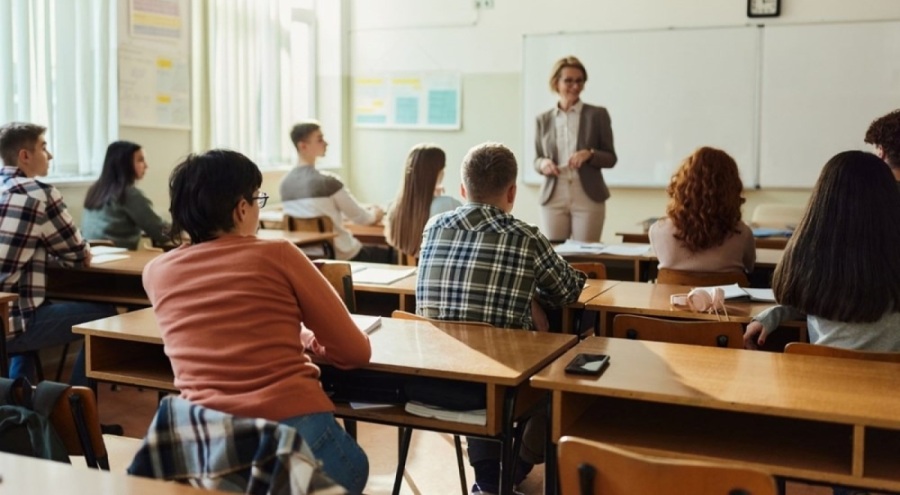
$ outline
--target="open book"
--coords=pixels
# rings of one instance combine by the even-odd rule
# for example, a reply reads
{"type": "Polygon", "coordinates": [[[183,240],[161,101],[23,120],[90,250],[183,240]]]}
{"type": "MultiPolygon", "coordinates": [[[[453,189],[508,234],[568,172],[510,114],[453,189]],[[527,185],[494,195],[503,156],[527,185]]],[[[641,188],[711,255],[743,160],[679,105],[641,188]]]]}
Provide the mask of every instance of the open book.
{"type": "Polygon", "coordinates": [[[725,299],[749,298],[751,301],[768,302],[776,303],[774,294],[772,289],[761,289],[745,288],[741,287],[737,284],[733,284],[729,285],[726,285],[710,287],[703,287],[701,288],[711,292],[712,289],[719,288],[723,290],[725,299]]]}
{"type": "Polygon", "coordinates": [[[351,314],[351,318],[361,331],[367,334],[371,333],[376,329],[381,326],[381,316],[374,316],[351,314]]]}
{"type": "Polygon", "coordinates": [[[557,253],[564,256],[568,255],[603,254],[625,256],[640,256],[648,254],[651,246],[648,244],[624,245],[620,244],[607,245],[602,243],[590,243],[568,240],[566,242],[557,245],[553,248],[557,253]]]}

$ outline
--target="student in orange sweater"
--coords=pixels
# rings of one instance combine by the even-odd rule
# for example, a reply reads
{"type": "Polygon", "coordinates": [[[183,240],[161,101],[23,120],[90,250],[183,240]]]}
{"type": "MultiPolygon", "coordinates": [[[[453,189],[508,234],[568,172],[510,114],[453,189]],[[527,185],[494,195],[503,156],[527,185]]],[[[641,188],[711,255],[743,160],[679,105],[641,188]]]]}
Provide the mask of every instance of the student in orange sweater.
{"type": "Polygon", "coordinates": [[[255,238],[260,210],[269,196],[259,191],[263,177],[254,162],[233,151],[217,150],[190,156],[175,168],[170,178],[172,237],[177,243],[184,230],[192,241],[148,263],[142,281],[153,306],[181,395],[192,402],[233,415],[264,418],[293,426],[304,437],[329,476],[353,493],[361,493],[368,478],[368,462],[365,453],[334,419],[334,406],[320,386],[319,371],[304,351],[309,350],[343,369],[365,366],[372,355],[368,337],[357,328],[336,292],[300,250],[287,241],[266,241],[255,238]]]}

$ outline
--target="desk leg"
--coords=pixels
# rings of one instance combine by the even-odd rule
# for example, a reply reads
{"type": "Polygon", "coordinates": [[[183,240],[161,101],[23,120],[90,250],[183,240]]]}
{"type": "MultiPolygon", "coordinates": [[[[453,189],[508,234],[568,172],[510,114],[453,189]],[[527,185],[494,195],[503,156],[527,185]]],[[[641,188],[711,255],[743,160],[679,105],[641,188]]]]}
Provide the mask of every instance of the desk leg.
{"type": "Polygon", "coordinates": [[[547,422],[545,452],[545,468],[544,495],[556,495],[558,492],[558,481],[557,448],[553,441],[553,424],[552,419],[553,409],[552,405],[554,401],[550,400],[547,405],[547,422]]]}
{"type": "Polygon", "coordinates": [[[501,462],[500,495],[512,495],[513,492],[512,487],[516,462],[515,456],[516,454],[514,446],[515,440],[515,431],[514,427],[516,396],[518,391],[517,387],[508,387],[505,392],[504,403],[501,445],[501,462]]]}
{"type": "Polygon", "coordinates": [[[412,428],[400,427],[402,428],[398,428],[399,440],[398,464],[395,476],[395,480],[392,492],[393,495],[399,495],[402,483],[412,435],[412,428]]]}

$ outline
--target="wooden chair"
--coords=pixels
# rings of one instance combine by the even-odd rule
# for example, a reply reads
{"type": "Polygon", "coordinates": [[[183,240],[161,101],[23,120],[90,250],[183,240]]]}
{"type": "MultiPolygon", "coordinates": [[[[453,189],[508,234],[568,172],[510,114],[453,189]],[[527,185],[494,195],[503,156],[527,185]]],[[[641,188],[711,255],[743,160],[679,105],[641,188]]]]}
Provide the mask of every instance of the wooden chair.
{"type": "Polygon", "coordinates": [[[751,226],[758,227],[780,229],[784,229],[798,225],[806,209],[806,205],[780,204],[759,204],[754,210],[751,217],[751,226]]]}
{"type": "Polygon", "coordinates": [[[739,322],[676,321],[624,314],[614,317],[612,336],[616,338],[621,338],[707,346],[743,349],[743,328],[739,322]]]}
{"type": "Polygon", "coordinates": [[[714,272],[683,271],[664,268],[660,268],[658,272],[657,283],[664,284],[668,284],[683,285],[697,287],[712,286],[737,284],[742,287],[749,287],[749,281],[745,272],[726,272],[722,273],[714,272]]]}
{"type": "Polygon", "coordinates": [[[343,261],[325,260],[320,259],[312,261],[314,264],[342,298],[349,312],[356,312],[355,294],[353,289],[352,272],[352,268],[349,262],[343,261]]]}
{"type": "Polygon", "coordinates": [[[404,253],[398,250],[397,251],[397,260],[399,265],[408,266],[417,266],[418,262],[418,258],[404,253]]]}
{"type": "Polygon", "coordinates": [[[570,263],[570,266],[575,269],[583,272],[587,274],[589,279],[606,279],[607,277],[605,265],[599,262],[576,262],[574,263],[570,263]]]}
{"type": "Polygon", "coordinates": [[[605,444],[573,437],[563,437],[559,444],[559,472],[562,495],[595,495],[689,494],[696,495],[774,495],[778,493],[773,477],[763,472],[749,468],[700,461],[668,459],[643,455],[605,444]]]}
{"type": "MultiPolygon", "coordinates": [[[[296,217],[285,214],[283,222],[283,226],[285,230],[299,232],[315,232],[326,233],[335,231],[332,219],[325,215],[306,218],[296,217]]],[[[335,259],[334,247],[331,241],[323,242],[321,251],[307,248],[303,248],[303,251],[312,258],[322,258],[335,259]]]]}
{"type": "Polygon", "coordinates": [[[900,352],[881,352],[853,350],[821,345],[797,342],[787,343],[784,353],[823,356],[848,359],[857,359],[881,362],[900,363],[900,352]]]}

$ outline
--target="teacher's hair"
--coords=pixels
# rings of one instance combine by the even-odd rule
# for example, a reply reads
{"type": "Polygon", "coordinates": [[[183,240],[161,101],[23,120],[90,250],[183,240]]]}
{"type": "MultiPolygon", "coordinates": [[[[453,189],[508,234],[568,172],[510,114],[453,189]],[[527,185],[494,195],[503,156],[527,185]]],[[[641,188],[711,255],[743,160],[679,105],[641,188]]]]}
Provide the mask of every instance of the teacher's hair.
{"type": "Polygon", "coordinates": [[[580,70],[584,76],[584,81],[588,81],[588,75],[585,66],[581,63],[579,59],[574,56],[567,56],[558,60],[553,66],[549,83],[551,91],[555,93],[557,92],[558,82],[561,76],[561,73],[564,68],[574,68],[580,70]]]}
{"type": "Polygon", "coordinates": [[[667,189],[670,199],[667,208],[667,215],[677,230],[675,237],[691,252],[698,252],[721,245],[730,235],[740,232],[741,209],[744,199],[741,195],[743,188],[737,164],[732,157],[722,150],[709,147],[701,147],[685,159],[672,177],[667,189]]]}
{"type": "Polygon", "coordinates": [[[836,155],[826,163],[814,188],[806,211],[787,246],[774,274],[773,289],[779,303],[797,308],[807,314],[839,322],[875,322],[886,313],[900,311],[900,259],[895,250],[900,243],[900,195],[892,175],[882,160],[872,154],[859,151],[846,151],[836,155]]]}
{"type": "Polygon", "coordinates": [[[217,149],[200,154],[191,154],[172,171],[169,181],[169,187],[171,203],[170,210],[172,218],[171,238],[174,244],[180,244],[182,232],[186,232],[194,245],[217,238],[221,233],[230,232],[235,228],[233,211],[241,199],[252,202],[254,193],[262,184],[262,175],[255,163],[240,153],[234,151],[217,149]]]}
{"type": "Polygon", "coordinates": [[[389,244],[408,256],[417,256],[422,239],[422,233],[430,214],[432,201],[440,172],[446,167],[446,153],[434,144],[418,144],[411,149],[407,157],[402,185],[387,216],[385,224],[385,237],[389,244]]]}
{"type": "Polygon", "coordinates": [[[142,147],[136,143],[128,141],[115,141],[108,146],[105,156],[102,171],[97,181],[91,185],[86,194],[84,205],[84,209],[95,210],[101,209],[110,202],[120,204],[124,202],[126,190],[136,182],[136,173],[134,165],[134,156],[142,147]]]}
{"type": "Polygon", "coordinates": [[[873,121],[867,131],[865,137],[865,142],[874,145],[881,147],[887,163],[891,166],[896,168],[900,168],[900,109],[891,112],[873,121]]]}
{"type": "Polygon", "coordinates": [[[495,199],[506,191],[509,186],[515,182],[517,174],[517,164],[514,154],[502,144],[487,142],[476,146],[470,149],[464,158],[461,169],[461,178],[466,190],[468,200],[475,202],[483,202],[495,199]]]}

